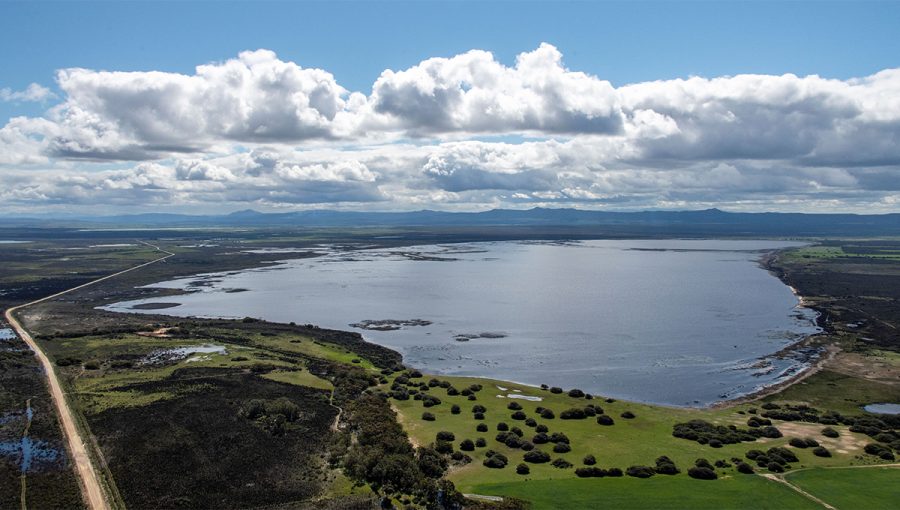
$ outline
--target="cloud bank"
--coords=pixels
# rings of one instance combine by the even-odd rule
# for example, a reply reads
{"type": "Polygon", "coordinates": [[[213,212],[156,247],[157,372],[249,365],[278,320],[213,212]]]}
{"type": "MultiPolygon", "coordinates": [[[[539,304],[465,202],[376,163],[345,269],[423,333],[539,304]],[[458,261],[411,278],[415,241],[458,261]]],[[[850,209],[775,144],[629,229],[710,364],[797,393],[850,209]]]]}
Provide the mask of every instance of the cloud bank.
{"type": "MultiPolygon", "coordinates": [[[[547,43],[505,65],[487,51],[474,50],[448,58],[431,58],[402,71],[384,70],[368,93],[347,91],[327,70],[304,68],[267,50],[243,52],[227,61],[198,66],[193,74],[99,71],[78,68],[58,70],[55,81],[63,96],[40,118],[15,117],[0,129],[0,198],[7,209],[107,205],[142,209],[163,205],[185,209],[311,207],[373,209],[523,207],[539,205],[620,208],[694,208],[714,206],[745,210],[897,211],[900,204],[900,69],[890,69],[859,79],[837,80],[813,76],[744,75],[645,82],[616,87],[601,78],[566,68],[560,51],[547,43]]],[[[0,100],[45,101],[53,96],[49,89],[34,83],[22,92],[0,89],[0,100]]]]}

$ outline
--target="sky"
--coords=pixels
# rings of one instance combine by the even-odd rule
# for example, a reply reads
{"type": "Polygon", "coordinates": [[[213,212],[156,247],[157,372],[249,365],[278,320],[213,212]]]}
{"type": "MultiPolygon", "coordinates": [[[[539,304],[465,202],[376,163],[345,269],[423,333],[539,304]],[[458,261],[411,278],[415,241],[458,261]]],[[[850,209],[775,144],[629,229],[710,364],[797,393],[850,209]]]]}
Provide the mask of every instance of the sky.
{"type": "Polygon", "coordinates": [[[483,210],[495,208],[568,207],[613,210],[722,208],[729,211],[900,213],[900,2],[738,2],[342,1],[320,2],[0,2],[0,214],[107,214],[133,212],[223,213],[241,209],[276,211],[318,208],[360,210],[483,210]]]}

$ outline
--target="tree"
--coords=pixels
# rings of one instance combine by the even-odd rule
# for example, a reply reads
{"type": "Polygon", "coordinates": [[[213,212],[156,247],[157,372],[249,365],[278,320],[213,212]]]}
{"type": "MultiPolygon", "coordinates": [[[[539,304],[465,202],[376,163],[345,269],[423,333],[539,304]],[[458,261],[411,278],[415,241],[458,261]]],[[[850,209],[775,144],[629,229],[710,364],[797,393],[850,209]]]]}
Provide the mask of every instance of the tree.
{"type": "Polygon", "coordinates": [[[425,447],[421,447],[416,450],[417,464],[420,471],[427,477],[436,479],[442,477],[447,468],[447,461],[439,452],[432,448],[425,447]]]}

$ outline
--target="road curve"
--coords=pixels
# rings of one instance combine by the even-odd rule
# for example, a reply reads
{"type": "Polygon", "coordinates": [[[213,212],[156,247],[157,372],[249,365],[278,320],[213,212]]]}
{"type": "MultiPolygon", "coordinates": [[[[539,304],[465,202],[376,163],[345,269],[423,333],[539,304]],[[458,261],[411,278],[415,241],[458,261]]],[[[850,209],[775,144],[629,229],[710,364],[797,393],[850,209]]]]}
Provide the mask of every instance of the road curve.
{"type": "Polygon", "coordinates": [[[14,313],[25,308],[95,284],[117,276],[164,260],[175,255],[156,246],[141,242],[155,248],[166,255],[154,260],[34,301],[7,309],[5,313],[5,319],[35,354],[39,361],[47,378],[52,399],[56,408],[63,434],[80,480],[82,492],[89,509],[94,510],[109,510],[110,506],[84,442],[81,436],[52,363],[39,346],[16,318],[14,313]]]}

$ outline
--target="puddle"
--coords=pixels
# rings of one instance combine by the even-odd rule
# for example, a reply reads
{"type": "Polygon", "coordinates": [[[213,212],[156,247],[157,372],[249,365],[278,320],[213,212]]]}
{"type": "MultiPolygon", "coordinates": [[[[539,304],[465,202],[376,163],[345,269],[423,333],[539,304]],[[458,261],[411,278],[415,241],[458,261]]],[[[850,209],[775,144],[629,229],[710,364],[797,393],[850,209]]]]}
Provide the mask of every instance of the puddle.
{"type": "Polygon", "coordinates": [[[864,410],[871,413],[877,414],[896,415],[900,414],[900,404],[890,403],[876,403],[872,404],[869,404],[863,407],[864,410]]]}

